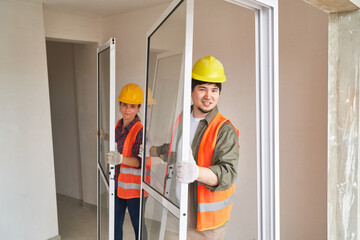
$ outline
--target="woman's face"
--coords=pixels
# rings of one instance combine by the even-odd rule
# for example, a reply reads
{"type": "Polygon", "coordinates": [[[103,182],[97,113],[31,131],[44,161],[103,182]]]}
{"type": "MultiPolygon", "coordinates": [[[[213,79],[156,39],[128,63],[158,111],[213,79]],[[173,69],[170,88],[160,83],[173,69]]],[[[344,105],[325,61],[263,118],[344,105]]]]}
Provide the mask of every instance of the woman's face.
{"type": "Polygon", "coordinates": [[[139,105],[129,104],[121,102],[119,102],[120,106],[120,112],[122,115],[124,120],[128,121],[132,121],[135,117],[137,113],[138,113],[140,109],[139,105]]]}

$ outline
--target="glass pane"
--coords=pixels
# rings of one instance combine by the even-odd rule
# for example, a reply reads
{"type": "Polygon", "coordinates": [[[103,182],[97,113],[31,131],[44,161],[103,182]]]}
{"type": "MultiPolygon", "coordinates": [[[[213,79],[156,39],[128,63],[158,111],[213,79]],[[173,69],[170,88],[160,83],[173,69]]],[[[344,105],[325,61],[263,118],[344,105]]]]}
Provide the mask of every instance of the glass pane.
{"type": "MultiPolygon", "coordinates": [[[[109,133],[109,115],[110,117],[109,109],[110,99],[109,101],[110,87],[110,48],[108,48],[101,52],[98,57],[99,71],[99,100],[100,104],[99,108],[99,126],[101,133],[99,136],[99,163],[104,173],[108,172],[106,161],[106,153],[109,149],[109,143],[108,139],[109,133]]],[[[107,180],[108,182],[108,174],[105,174],[107,180]]]]}
{"type": "Polygon", "coordinates": [[[99,187],[99,191],[100,205],[99,203],[100,211],[100,215],[99,219],[100,227],[100,236],[102,240],[109,239],[108,232],[109,234],[109,194],[106,187],[105,183],[102,180],[102,179],[99,172],[100,182],[99,187]]]}
{"type": "Polygon", "coordinates": [[[179,238],[179,220],[166,209],[157,201],[149,195],[149,196],[145,198],[145,202],[143,205],[143,210],[145,225],[142,229],[142,239],[155,240],[164,240],[162,239],[170,240],[179,238]]]}
{"type": "Polygon", "coordinates": [[[181,149],[181,124],[177,125],[177,120],[183,108],[183,87],[184,82],[183,75],[185,36],[185,4],[182,4],[174,11],[149,39],[149,54],[148,85],[157,104],[148,105],[147,112],[147,124],[146,128],[147,139],[146,144],[159,147],[165,151],[158,157],[151,157],[150,178],[144,178],[146,183],[179,207],[180,191],[180,184],[176,179],[176,175],[175,162],[182,158],[179,153],[181,149]]]}

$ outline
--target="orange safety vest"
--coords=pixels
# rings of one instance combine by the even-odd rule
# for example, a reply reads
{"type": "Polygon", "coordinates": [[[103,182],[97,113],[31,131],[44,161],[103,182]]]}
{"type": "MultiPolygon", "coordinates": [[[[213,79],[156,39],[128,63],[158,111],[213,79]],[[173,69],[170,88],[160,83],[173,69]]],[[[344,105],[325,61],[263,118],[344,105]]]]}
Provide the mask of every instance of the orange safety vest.
{"type": "MultiPolygon", "coordinates": [[[[197,230],[200,231],[217,228],[229,220],[233,201],[233,196],[235,189],[235,183],[229,189],[221,191],[216,191],[212,192],[202,184],[198,183],[198,201],[197,224],[197,230]]],[[[218,134],[221,127],[228,120],[232,125],[231,121],[219,113],[218,112],[214,119],[210,123],[203,135],[200,143],[198,155],[198,166],[205,167],[212,166],[212,159],[214,152],[218,134]]],[[[234,127],[239,137],[239,131],[234,127]]]]}
{"type": "MultiPolygon", "coordinates": [[[[125,199],[138,198],[140,197],[141,183],[141,174],[142,168],[135,168],[124,164],[120,164],[120,170],[118,178],[117,197],[125,199]]],[[[132,148],[135,142],[137,134],[143,127],[139,120],[133,126],[130,130],[126,138],[123,146],[123,150],[122,154],[127,157],[131,157],[132,152],[132,148]]],[[[144,176],[146,182],[150,182],[150,174],[151,158],[147,158],[145,166],[145,178],[144,176]]],[[[145,192],[144,197],[148,196],[148,193],[145,192]]],[[[117,127],[120,121],[119,120],[116,126],[117,127]]]]}
{"type": "MultiPolygon", "coordinates": [[[[212,192],[202,184],[198,182],[198,198],[197,221],[197,230],[202,231],[216,228],[222,225],[228,221],[230,217],[230,214],[233,202],[233,196],[235,189],[235,183],[227,190],[212,192]]],[[[207,167],[212,166],[212,159],[214,152],[218,134],[221,127],[227,120],[232,124],[233,123],[218,112],[217,114],[206,129],[202,137],[199,148],[197,165],[201,167],[207,167]]],[[[181,119],[181,114],[176,121],[170,144],[169,153],[170,157],[171,147],[175,131],[181,119]]],[[[239,132],[233,124],[238,136],[239,136],[239,132]]]]}

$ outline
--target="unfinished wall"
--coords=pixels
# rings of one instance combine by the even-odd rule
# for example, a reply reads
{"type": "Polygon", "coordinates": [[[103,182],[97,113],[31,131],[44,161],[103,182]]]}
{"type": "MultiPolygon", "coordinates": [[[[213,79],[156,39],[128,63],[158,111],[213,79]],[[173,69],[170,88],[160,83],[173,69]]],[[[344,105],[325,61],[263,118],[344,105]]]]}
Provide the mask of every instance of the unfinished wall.
{"type": "Polygon", "coordinates": [[[343,239],[359,239],[359,187],[358,183],[359,175],[359,97],[360,46],[360,10],[350,12],[329,14],[329,117],[329,126],[328,175],[329,179],[328,184],[328,232],[330,240],[343,239]]]}
{"type": "Polygon", "coordinates": [[[0,231],[1,239],[27,239],[31,240],[48,239],[58,235],[53,151],[50,112],[46,57],[43,11],[41,4],[16,1],[0,1],[0,94],[0,149],[1,153],[0,168],[0,188],[2,192],[0,203],[0,231]]]}

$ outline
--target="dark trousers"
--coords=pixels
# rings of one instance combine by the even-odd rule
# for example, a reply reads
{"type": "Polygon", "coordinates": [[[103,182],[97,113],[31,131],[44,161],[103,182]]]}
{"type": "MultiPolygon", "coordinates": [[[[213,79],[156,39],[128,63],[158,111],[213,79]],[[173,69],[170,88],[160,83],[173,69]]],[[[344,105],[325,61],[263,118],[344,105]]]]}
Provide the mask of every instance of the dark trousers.
{"type": "MultiPolygon", "coordinates": [[[[135,239],[137,240],[138,239],[139,231],[139,218],[140,202],[140,198],[125,199],[119,198],[116,194],[115,199],[115,230],[114,228],[115,234],[115,240],[122,240],[123,238],[123,226],[126,209],[127,207],[130,216],[132,225],[134,229],[135,235],[135,239]]],[[[143,229],[143,234],[142,239],[147,239],[147,233],[146,226],[144,226],[143,229]]],[[[146,197],[145,200],[146,202],[146,197]]]]}

